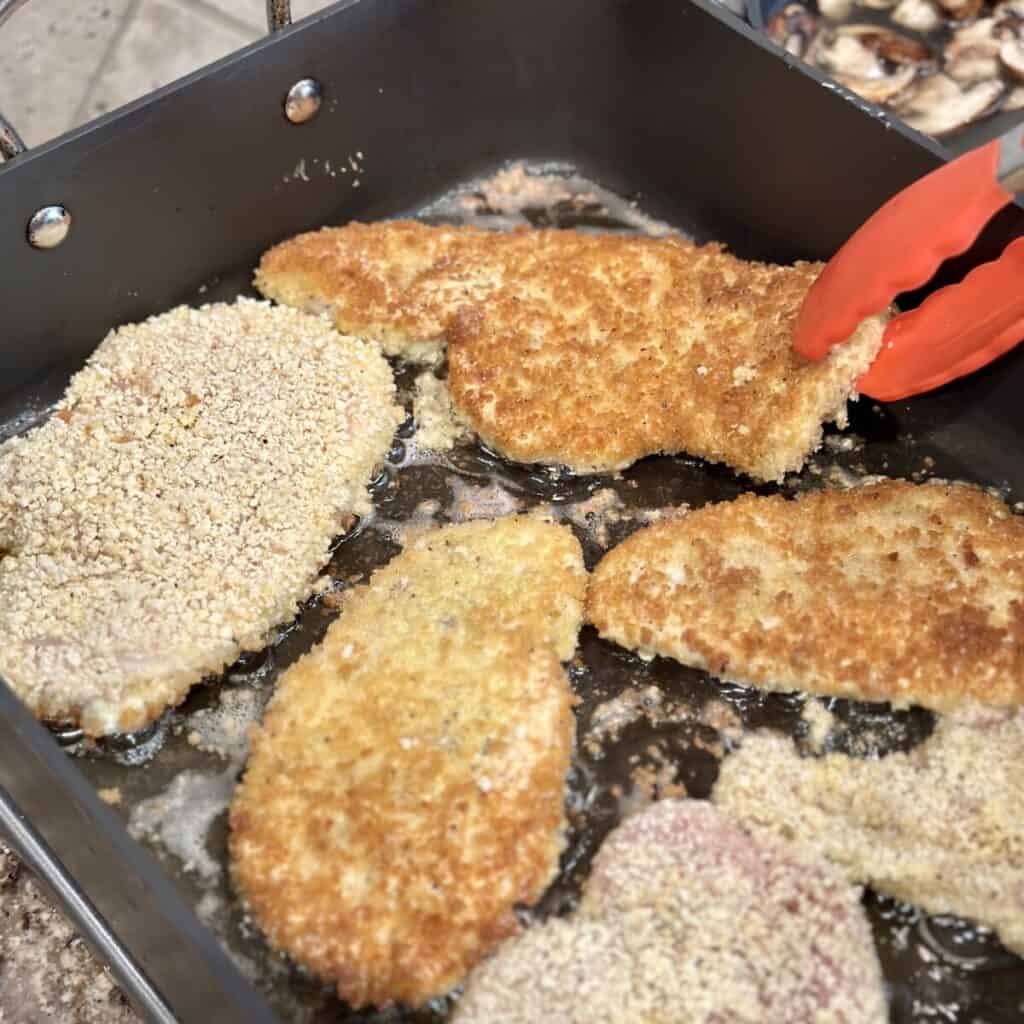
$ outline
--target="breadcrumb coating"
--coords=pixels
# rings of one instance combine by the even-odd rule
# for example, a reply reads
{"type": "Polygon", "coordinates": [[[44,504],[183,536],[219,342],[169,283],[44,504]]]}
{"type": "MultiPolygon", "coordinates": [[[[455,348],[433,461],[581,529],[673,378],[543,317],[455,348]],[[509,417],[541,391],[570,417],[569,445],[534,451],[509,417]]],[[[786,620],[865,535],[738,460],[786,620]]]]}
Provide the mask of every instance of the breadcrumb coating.
{"type": "Polygon", "coordinates": [[[367,504],[365,486],[401,419],[390,368],[375,345],[338,334],[325,319],[243,298],[235,304],[178,309],[113,331],[73,379],[52,417],[39,428],[0,446],[0,672],[39,718],[80,723],[90,736],[138,729],[184,698],[191,685],[229,665],[243,652],[264,646],[273,627],[292,618],[313,587],[347,515],[367,504]]]}
{"type": "Polygon", "coordinates": [[[317,312],[330,312],[339,330],[378,341],[388,354],[420,359],[437,355],[444,340],[446,320],[461,302],[462,294],[442,287],[447,269],[459,256],[486,251],[498,236],[476,228],[433,227],[413,221],[392,221],[369,224],[354,222],[342,228],[325,228],[297,236],[266,251],[254,275],[254,284],[264,296],[286,305],[317,312]]]}
{"type": "Polygon", "coordinates": [[[955,913],[994,928],[1006,947],[1024,956],[1024,729],[1024,711],[974,707],[940,718],[932,736],[912,750],[866,761],[834,752],[821,757],[800,757],[789,738],[765,732],[748,736],[739,751],[726,758],[713,794],[714,803],[749,828],[800,842],[833,861],[852,879],[935,914],[955,913]]]}
{"type": "Polygon", "coordinates": [[[555,876],[564,839],[564,789],[574,737],[571,691],[561,662],[573,656],[587,581],[580,546],[568,529],[530,516],[458,524],[419,535],[366,585],[352,589],[322,643],[290,669],[278,685],[231,809],[231,852],[235,878],[248,907],[273,944],[320,977],[336,981],[339,996],[356,1007],[397,1001],[416,1006],[448,991],[484,956],[516,929],[515,905],[534,903],[555,876]]]}
{"type": "Polygon", "coordinates": [[[968,485],[885,481],[848,490],[812,493],[793,499],[747,495],[642,529],[604,557],[595,570],[588,597],[588,618],[604,637],[643,653],[667,656],[740,684],[945,710],[967,701],[1010,706],[1024,702],[1024,518],[1012,514],[1004,502],[968,485]]]}
{"type": "Polygon", "coordinates": [[[698,247],[680,238],[648,238],[558,230],[529,230],[503,234],[471,228],[432,227],[401,221],[323,229],[282,243],[265,254],[254,278],[262,293],[288,305],[332,311],[340,328],[380,340],[390,352],[421,358],[447,342],[451,399],[484,441],[515,461],[565,465],[578,472],[616,470],[653,453],[685,451],[769,481],[799,469],[821,440],[823,422],[846,422],[846,403],[879,349],[885,316],[864,321],[852,338],[821,362],[808,363],[791,350],[795,317],[821,265],[776,266],[739,260],[715,244],[698,247]]]}
{"type": "Polygon", "coordinates": [[[527,930],[474,972],[455,1015],[456,1024],[530,1024],[553,1020],[564,1024],[762,1024],[768,1020],[796,1024],[882,1024],[888,1017],[880,970],[869,927],[859,903],[859,893],[827,862],[810,858],[776,839],[754,839],[705,802],[665,800],[630,818],[609,835],[598,854],[579,909],[570,919],[553,919],[527,930]]]}

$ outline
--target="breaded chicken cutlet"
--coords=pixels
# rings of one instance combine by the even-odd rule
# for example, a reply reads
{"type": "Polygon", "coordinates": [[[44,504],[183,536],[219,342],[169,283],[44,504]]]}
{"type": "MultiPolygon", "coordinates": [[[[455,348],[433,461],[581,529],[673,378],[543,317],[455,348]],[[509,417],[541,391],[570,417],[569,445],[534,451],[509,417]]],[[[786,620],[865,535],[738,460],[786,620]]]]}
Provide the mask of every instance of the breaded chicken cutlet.
{"type": "Polygon", "coordinates": [[[265,252],[254,277],[256,287],[266,297],[283,304],[318,313],[329,312],[340,330],[380,342],[386,353],[417,359],[436,355],[443,344],[447,322],[464,297],[455,284],[445,288],[449,267],[454,274],[459,257],[488,251],[497,236],[479,229],[429,226],[413,221],[392,221],[367,225],[354,222],[342,228],[326,228],[300,235],[265,252]]]}
{"type": "Polygon", "coordinates": [[[834,752],[821,757],[800,757],[790,738],[766,732],[748,736],[739,751],[724,759],[712,800],[747,828],[804,843],[841,867],[852,880],[918,906],[931,914],[958,914],[994,928],[1005,946],[1024,957],[1024,739],[1024,710],[973,707],[940,718],[932,735],[915,749],[865,761],[834,752]]]}
{"type": "Polygon", "coordinates": [[[531,230],[503,234],[467,228],[432,228],[406,221],[325,229],[287,241],[265,253],[254,279],[262,294],[289,305],[332,311],[339,328],[381,341],[391,353],[418,357],[447,343],[452,402],[486,443],[517,462],[562,464],[578,472],[617,470],[655,452],[687,452],[769,481],[799,469],[821,440],[823,422],[846,420],[846,403],[879,349],[885,316],[864,321],[850,340],[817,364],[804,360],[791,350],[796,313],[822,266],[803,263],[786,267],[742,261],[714,245],[697,246],[680,238],[657,239],[556,230],[531,230]]]}
{"type": "Polygon", "coordinates": [[[967,485],[886,481],[851,489],[806,494],[794,500],[748,495],[642,529],[604,557],[594,572],[588,598],[587,618],[605,638],[647,655],[663,655],[743,685],[947,710],[965,702],[1012,706],[1024,702],[1024,518],[1014,516],[1002,501],[967,485]]]}
{"type": "Polygon", "coordinates": [[[523,517],[461,524],[419,535],[366,585],[352,590],[322,643],[283,675],[252,747],[251,757],[231,809],[231,854],[235,878],[245,902],[271,942],[320,977],[336,981],[339,996],[356,1007],[397,1001],[415,1006],[446,992],[516,927],[515,906],[535,902],[556,873],[564,838],[564,787],[575,731],[570,687],[561,664],[575,651],[586,582],[580,546],[568,529],[539,519],[523,517]]]}
{"type": "Polygon", "coordinates": [[[194,682],[224,669],[243,652],[264,646],[273,627],[290,619],[311,592],[348,515],[367,505],[366,483],[386,453],[401,415],[389,366],[376,345],[338,334],[327,320],[262,302],[243,301],[198,309],[182,308],[111,332],[76,376],[47,423],[0,446],[0,672],[40,718],[79,723],[90,736],[138,729],[181,700],[194,682]]]}
{"type": "Polygon", "coordinates": [[[770,1021],[791,1024],[881,1024],[888,1019],[881,974],[868,922],[859,903],[859,893],[831,865],[772,838],[752,838],[707,802],[665,800],[630,818],[608,836],[597,855],[579,910],[572,917],[547,920],[509,942],[472,974],[455,1014],[455,1024],[641,1024],[763,1024],[770,1021]]]}

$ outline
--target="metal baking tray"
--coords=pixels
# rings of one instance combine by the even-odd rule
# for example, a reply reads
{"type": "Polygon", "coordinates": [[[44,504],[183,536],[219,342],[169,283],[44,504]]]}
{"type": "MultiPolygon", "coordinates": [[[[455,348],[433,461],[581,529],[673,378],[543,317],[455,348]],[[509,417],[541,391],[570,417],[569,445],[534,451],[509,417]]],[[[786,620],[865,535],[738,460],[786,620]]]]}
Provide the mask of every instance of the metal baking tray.
{"type": "MultiPolygon", "coordinates": [[[[942,144],[950,153],[958,155],[1000,137],[1016,125],[1024,123],[1024,109],[1010,112],[997,110],[944,139],[942,144]]],[[[766,27],[773,15],[782,10],[790,0],[746,0],[745,9],[748,22],[761,32],[766,32],[766,27]]],[[[872,10],[868,4],[858,4],[848,20],[893,27],[888,15],[892,11],[872,10]]],[[[946,29],[923,33],[899,27],[899,33],[940,48],[948,38],[946,29]]],[[[847,95],[851,102],[861,105],[871,116],[881,115],[895,120],[896,116],[862,99],[834,81],[831,87],[847,95]]]]}
{"type": "MultiPolygon", "coordinates": [[[[452,214],[436,199],[516,158],[550,169],[573,169],[698,239],[724,240],[741,256],[777,260],[827,256],[886,197],[945,158],[945,151],[822,86],[820,75],[793,66],[739,20],[702,0],[524,0],[514,5],[495,0],[354,0],[336,6],[149,97],[0,168],[0,310],[0,421],[21,430],[42,415],[108,328],[183,303],[228,299],[248,291],[251,269],[264,247],[308,227],[427,210],[436,218],[452,214]],[[28,247],[25,226],[35,210],[61,202],[74,217],[66,242],[46,252],[28,247]],[[324,87],[321,113],[307,124],[291,125],[280,112],[289,87],[309,75],[324,87]],[[330,174],[354,160],[359,176],[330,174]]],[[[320,637],[335,611],[314,601],[269,650],[246,658],[148,731],[87,749],[34,723],[0,683],[0,826],[59,898],[147,1016],[159,1021],[440,1021],[448,1007],[349,1013],[324,987],[269,953],[232,898],[225,871],[225,818],[215,815],[189,870],[139,808],[178,784],[193,811],[224,801],[238,768],[188,741],[196,723],[230,691],[258,704],[278,672],[320,637]],[[148,851],[124,831],[126,818],[152,825],[158,841],[148,851]],[[115,787],[122,801],[112,809],[95,794],[115,787]]],[[[716,774],[714,700],[725,702],[747,727],[797,728],[800,699],[727,687],[663,659],[646,664],[585,631],[570,674],[577,693],[581,740],[593,736],[609,699],[653,686],[677,711],[653,724],[637,717],[595,751],[582,743],[570,781],[571,843],[540,914],[569,909],[592,852],[626,807],[648,790],[682,785],[694,796],[706,795],[716,774]]],[[[545,503],[579,530],[589,561],[643,520],[640,511],[728,498],[752,487],[729,471],[683,457],[650,458],[612,479],[576,478],[508,465],[475,444],[460,446],[439,463],[410,458],[407,425],[374,487],[376,514],[339,542],[328,571],[338,579],[361,578],[396,551],[395,530],[425,500],[436,500],[439,523],[486,487],[525,508],[545,503]],[[623,514],[610,519],[582,504],[603,488],[615,492],[623,514]]],[[[830,446],[791,487],[817,486],[831,473],[931,474],[991,484],[1016,500],[1024,495],[1024,349],[966,380],[910,402],[856,406],[851,429],[861,440],[852,451],[830,446]]],[[[1024,965],[976,929],[869,896],[867,901],[892,993],[893,1020],[1019,1021],[1024,965]]],[[[929,733],[931,716],[837,703],[836,709],[850,734],[884,723],[887,747],[909,746],[929,733]]],[[[597,199],[522,210],[530,221],[611,230],[629,228],[621,207],[597,199]]],[[[972,253],[947,267],[947,276],[994,254],[1024,230],[1024,211],[1015,206],[1000,215],[972,253]]],[[[412,374],[399,371],[407,395],[412,374]]]]}

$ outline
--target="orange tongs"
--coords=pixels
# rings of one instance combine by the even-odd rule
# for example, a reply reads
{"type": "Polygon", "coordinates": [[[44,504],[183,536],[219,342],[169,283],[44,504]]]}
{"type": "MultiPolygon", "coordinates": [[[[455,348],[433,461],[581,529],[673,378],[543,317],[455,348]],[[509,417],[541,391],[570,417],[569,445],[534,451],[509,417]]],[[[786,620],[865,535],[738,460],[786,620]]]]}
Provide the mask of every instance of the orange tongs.
{"type": "MultiPolygon", "coordinates": [[[[794,344],[796,351],[810,360],[822,359],[833,346],[846,340],[863,319],[888,309],[900,293],[925,285],[945,259],[968,250],[991,217],[1024,190],[1024,126],[1017,126],[1003,137],[947,163],[890,199],[843,245],[808,292],[798,318],[794,344]]],[[[892,401],[927,391],[984,366],[1024,339],[1024,237],[1011,242],[998,260],[976,267],[958,284],[937,290],[915,309],[889,321],[879,355],[857,386],[860,392],[881,401],[892,401]]]]}

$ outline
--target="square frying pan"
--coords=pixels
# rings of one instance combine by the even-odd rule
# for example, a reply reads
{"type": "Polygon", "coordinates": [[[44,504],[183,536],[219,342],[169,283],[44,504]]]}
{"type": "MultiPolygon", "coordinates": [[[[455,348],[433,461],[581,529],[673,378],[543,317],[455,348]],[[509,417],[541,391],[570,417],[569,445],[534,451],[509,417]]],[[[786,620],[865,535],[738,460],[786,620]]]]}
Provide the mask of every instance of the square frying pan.
{"type": "MultiPolygon", "coordinates": [[[[950,156],[942,148],[823,83],[821,75],[798,65],[735,16],[703,0],[347,0],[95,122],[0,165],[0,420],[44,409],[110,328],[188,302],[231,297],[244,287],[261,251],[282,238],[327,223],[378,219],[408,210],[513,158],[569,165],[699,239],[722,240],[742,257],[781,261],[828,257],[882,201],[950,156]],[[57,204],[70,213],[71,227],[61,244],[44,250],[29,244],[29,225],[36,212],[57,204]],[[283,101],[294,83],[314,78],[323,90],[318,116],[296,125],[283,114],[283,101]],[[335,166],[359,156],[359,184],[306,171],[329,160],[335,166]]],[[[258,1022],[278,1019],[188,907],[178,886],[132,838],[50,733],[31,718],[0,680],[0,827],[108,962],[136,1005],[155,1022],[258,1022]]],[[[893,429],[924,440],[943,456],[947,472],[1024,492],[1024,346],[974,376],[885,411],[893,429]]],[[[1015,205],[1001,214],[970,253],[946,267],[938,281],[953,279],[1024,232],[1024,210],[1015,205]]]]}

